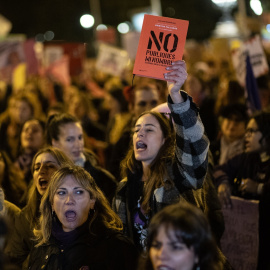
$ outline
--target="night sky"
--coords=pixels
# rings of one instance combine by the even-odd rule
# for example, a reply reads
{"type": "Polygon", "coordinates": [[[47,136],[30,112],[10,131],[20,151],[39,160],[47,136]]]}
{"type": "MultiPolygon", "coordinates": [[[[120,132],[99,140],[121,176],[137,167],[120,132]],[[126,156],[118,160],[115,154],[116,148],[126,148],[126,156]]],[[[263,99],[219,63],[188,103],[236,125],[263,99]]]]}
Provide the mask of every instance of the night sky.
{"type": "MultiPolygon", "coordinates": [[[[89,37],[91,34],[90,30],[85,30],[80,26],[79,19],[81,15],[91,12],[89,0],[28,0],[24,1],[20,0],[0,0],[0,13],[13,23],[13,27],[11,33],[23,33],[29,37],[34,37],[39,33],[44,33],[49,30],[55,32],[55,40],[76,41],[85,42],[89,41],[89,37]]],[[[188,38],[193,38],[198,40],[202,40],[208,38],[215,27],[217,21],[220,19],[221,13],[210,0],[161,0],[162,10],[164,16],[182,19],[190,21],[188,34],[188,38]]],[[[134,1],[126,0],[100,0],[102,23],[115,26],[124,21],[130,21],[130,14],[132,10],[150,6],[150,0],[138,0],[134,1]]]]}

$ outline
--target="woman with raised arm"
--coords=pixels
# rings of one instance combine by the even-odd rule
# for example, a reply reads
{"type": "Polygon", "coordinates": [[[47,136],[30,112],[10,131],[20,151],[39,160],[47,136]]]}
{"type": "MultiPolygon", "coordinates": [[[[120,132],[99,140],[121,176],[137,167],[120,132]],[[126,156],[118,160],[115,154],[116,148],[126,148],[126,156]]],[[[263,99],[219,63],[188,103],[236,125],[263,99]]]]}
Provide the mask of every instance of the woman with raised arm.
{"type": "Polygon", "coordinates": [[[170,72],[164,75],[168,83],[169,95],[168,100],[168,104],[174,124],[174,129],[170,124],[169,120],[160,113],[152,111],[145,112],[139,116],[135,125],[133,137],[133,144],[122,164],[122,171],[125,178],[120,182],[118,190],[113,202],[113,207],[123,221],[125,233],[132,238],[134,242],[139,249],[144,249],[148,225],[152,216],[165,206],[179,202],[185,192],[202,187],[204,178],[207,170],[207,154],[209,145],[209,141],[204,132],[204,128],[199,116],[197,108],[190,97],[184,92],[179,90],[187,78],[185,61],[178,61],[166,69],[170,72]]]}

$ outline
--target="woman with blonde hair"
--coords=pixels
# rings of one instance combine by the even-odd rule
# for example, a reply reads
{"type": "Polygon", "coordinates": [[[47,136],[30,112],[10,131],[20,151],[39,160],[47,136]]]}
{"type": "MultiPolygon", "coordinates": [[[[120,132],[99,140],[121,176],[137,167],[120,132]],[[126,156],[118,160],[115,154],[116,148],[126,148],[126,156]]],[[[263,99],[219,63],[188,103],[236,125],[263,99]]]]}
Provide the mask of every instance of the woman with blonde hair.
{"type": "Polygon", "coordinates": [[[27,204],[16,217],[14,229],[12,234],[8,240],[5,252],[6,254],[12,262],[17,264],[20,267],[26,267],[26,262],[24,263],[30,251],[34,245],[33,239],[34,237],[33,232],[33,228],[37,226],[40,214],[39,207],[41,199],[47,188],[53,173],[64,164],[74,164],[61,150],[54,148],[49,147],[40,149],[34,157],[32,163],[32,168],[33,182],[28,193],[28,200],[27,204]]]}
{"type": "Polygon", "coordinates": [[[94,180],[88,172],[79,166],[74,165],[61,167],[53,176],[46,192],[42,199],[40,209],[41,213],[40,222],[40,228],[34,231],[38,241],[36,246],[30,254],[29,269],[102,269],[132,269],[136,267],[136,253],[135,248],[122,234],[122,223],[118,216],[113,212],[108,201],[96,184],[94,180]]]}

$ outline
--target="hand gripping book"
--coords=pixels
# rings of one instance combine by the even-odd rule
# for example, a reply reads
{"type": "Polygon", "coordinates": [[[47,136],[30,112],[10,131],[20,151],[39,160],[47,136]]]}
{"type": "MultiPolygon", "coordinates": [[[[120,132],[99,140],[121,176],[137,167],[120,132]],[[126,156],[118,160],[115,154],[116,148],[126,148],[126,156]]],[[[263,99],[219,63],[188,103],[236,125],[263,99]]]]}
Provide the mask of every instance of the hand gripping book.
{"type": "Polygon", "coordinates": [[[161,80],[164,80],[164,73],[166,73],[166,67],[171,65],[172,62],[182,59],[189,22],[184,20],[145,14],[140,38],[133,70],[133,74],[144,77],[148,77],[161,80]]]}

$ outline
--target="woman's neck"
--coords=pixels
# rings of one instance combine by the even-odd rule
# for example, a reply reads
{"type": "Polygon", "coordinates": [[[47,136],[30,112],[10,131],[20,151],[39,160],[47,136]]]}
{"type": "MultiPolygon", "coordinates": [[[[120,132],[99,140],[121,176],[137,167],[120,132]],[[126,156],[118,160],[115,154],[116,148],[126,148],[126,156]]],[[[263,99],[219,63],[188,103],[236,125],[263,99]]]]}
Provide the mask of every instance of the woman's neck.
{"type": "Polygon", "coordinates": [[[143,169],[142,181],[144,182],[148,180],[149,176],[148,178],[149,174],[149,165],[144,163],[142,163],[143,169]]]}

